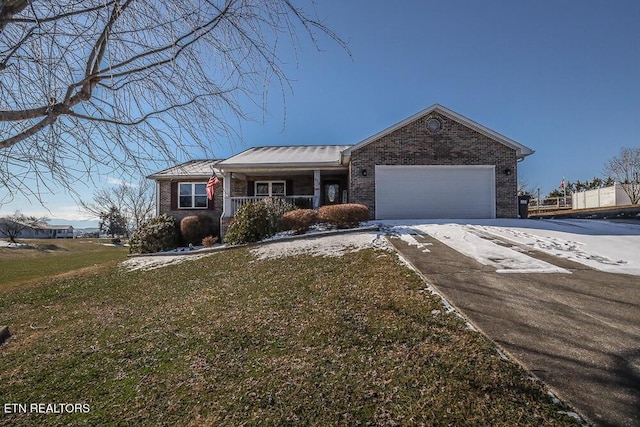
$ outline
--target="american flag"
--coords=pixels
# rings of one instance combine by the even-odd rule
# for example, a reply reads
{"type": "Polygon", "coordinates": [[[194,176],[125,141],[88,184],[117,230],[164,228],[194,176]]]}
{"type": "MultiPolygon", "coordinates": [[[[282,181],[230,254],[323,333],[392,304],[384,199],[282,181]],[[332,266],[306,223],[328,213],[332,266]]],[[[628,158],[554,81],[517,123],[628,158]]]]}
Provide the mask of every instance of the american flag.
{"type": "Polygon", "coordinates": [[[206,188],[207,196],[209,200],[213,200],[215,192],[215,186],[219,183],[219,179],[215,176],[212,176],[209,180],[206,188]]]}

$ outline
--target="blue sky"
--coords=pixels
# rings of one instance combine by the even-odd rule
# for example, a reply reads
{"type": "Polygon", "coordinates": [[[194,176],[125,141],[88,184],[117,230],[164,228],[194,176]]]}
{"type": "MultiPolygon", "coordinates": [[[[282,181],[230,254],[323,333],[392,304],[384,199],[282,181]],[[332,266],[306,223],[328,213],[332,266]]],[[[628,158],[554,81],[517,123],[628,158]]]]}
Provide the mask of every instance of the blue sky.
{"type": "MultiPolygon", "coordinates": [[[[537,151],[519,165],[520,174],[531,188],[540,188],[544,195],[557,187],[563,176],[570,181],[590,179],[602,175],[605,161],[616,154],[621,146],[640,146],[640,2],[618,0],[614,2],[582,0],[544,1],[397,1],[318,1],[317,12],[326,24],[348,43],[351,57],[330,41],[321,39],[319,52],[304,38],[297,58],[289,51],[283,58],[292,81],[283,109],[281,92],[275,87],[269,94],[267,115],[247,105],[256,121],[241,123],[242,142],[213,141],[213,156],[223,158],[253,146],[307,144],[353,144],[437,102],[537,151]]],[[[79,218],[73,197],[63,193],[45,197],[49,217],[79,218]]],[[[1,208],[4,213],[19,209],[26,213],[41,213],[45,210],[18,197],[12,204],[1,208]]],[[[77,189],[89,199],[93,188],[77,189]]],[[[206,153],[193,153],[193,158],[202,158],[206,153]]]]}

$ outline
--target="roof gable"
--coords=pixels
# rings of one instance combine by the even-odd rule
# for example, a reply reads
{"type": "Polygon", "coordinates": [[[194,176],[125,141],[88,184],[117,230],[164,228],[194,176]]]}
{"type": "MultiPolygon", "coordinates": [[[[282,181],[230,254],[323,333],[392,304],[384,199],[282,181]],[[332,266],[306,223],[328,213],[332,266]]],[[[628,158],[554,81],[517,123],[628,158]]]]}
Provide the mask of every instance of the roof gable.
{"type": "Polygon", "coordinates": [[[433,104],[433,105],[381,131],[352,146],[343,153],[348,156],[353,152],[413,122],[429,115],[435,112],[447,117],[494,140],[506,146],[515,150],[518,158],[523,158],[535,152],[533,150],[509,138],[494,131],[471,120],[439,104],[433,104]]]}

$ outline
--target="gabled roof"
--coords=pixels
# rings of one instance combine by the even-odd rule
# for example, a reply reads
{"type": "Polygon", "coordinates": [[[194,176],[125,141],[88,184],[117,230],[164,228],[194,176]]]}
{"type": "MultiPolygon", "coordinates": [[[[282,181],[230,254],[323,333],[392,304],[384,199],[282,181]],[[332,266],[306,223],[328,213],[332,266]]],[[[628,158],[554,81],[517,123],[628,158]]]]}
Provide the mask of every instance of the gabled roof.
{"type": "Polygon", "coordinates": [[[251,148],[219,163],[217,167],[226,171],[234,171],[238,170],[263,168],[276,169],[299,169],[328,168],[347,167],[343,163],[342,152],[350,146],[344,145],[322,145],[312,146],[307,145],[303,146],[273,146],[257,147],[251,148]]]}
{"type": "Polygon", "coordinates": [[[207,179],[217,172],[217,165],[222,161],[219,159],[212,159],[208,160],[192,160],[150,175],[146,177],[150,179],[160,180],[179,179],[183,178],[194,179],[207,179]]]}
{"type": "Polygon", "coordinates": [[[523,158],[535,152],[533,150],[515,141],[469,119],[439,104],[435,104],[403,120],[352,146],[343,153],[348,156],[353,152],[415,121],[435,112],[447,117],[490,138],[515,150],[518,158],[523,158]]]}

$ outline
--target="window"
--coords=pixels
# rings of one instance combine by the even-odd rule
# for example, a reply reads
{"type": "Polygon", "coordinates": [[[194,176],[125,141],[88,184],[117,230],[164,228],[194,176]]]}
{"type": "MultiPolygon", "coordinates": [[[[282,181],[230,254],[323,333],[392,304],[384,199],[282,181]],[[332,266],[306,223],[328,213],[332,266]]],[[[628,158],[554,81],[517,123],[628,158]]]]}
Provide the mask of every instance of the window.
{"type": "Polygon", "coordinates": [[[197,208],[204,209],[208,207],[208,201],[206,191],[206,183],[179,183],[179,208],[197,208]]]}
{"type": "Polygon", "coordinates": [[[286,181],[260,181],[255,183],[255,196],[286,196],[286,181]]]}

